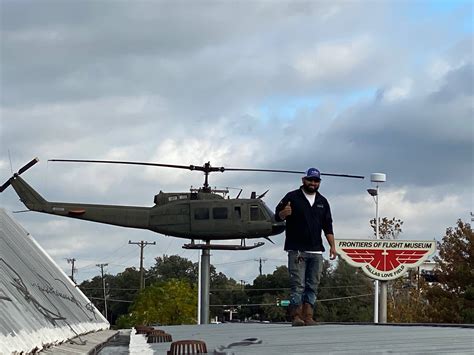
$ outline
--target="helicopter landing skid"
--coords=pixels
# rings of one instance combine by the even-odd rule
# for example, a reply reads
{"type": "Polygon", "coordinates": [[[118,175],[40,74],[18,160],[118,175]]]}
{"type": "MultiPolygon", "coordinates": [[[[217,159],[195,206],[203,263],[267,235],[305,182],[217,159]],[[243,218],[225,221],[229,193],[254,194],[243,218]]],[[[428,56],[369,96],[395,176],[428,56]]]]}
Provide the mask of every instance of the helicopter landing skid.
{"type": "Polygon", "coordinates": [[[249,246],[245,245],[245,240],[243,240],[243,242],[239,245],[212,244],[208,243],[204,244],[197,244],[193,241],[190,243],[182,245],[184,249],[203,249],[224,250],[250,250],[261,246],[265,244],[264,242],[258,242],[253,244],[255,245],[249,246]]]}

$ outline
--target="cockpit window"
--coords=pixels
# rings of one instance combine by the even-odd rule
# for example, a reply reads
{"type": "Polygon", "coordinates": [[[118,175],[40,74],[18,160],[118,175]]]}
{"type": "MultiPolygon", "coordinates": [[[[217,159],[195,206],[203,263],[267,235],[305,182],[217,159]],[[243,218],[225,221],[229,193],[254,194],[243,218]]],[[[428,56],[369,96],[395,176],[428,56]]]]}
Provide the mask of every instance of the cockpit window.
{"type": "Polygon", "coordinates": [[[251,205],[250,208],[250,220],[253,221],[261,221],[266,219],[264,214],[260,207],[257,205],[251,205]]]}

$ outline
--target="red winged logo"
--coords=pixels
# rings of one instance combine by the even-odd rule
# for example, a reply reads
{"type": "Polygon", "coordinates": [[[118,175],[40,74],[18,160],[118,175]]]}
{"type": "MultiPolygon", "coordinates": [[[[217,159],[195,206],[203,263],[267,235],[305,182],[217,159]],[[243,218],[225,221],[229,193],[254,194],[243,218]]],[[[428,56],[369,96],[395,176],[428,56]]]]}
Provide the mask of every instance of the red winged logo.
{"type": "Polygon", "coordinates": [[[380,280],[391,280],[400,277],[406,272],[408,268],[413,268],[419,266],[431,254],[436,250],[436,241],[409,241],[387,240],[336,240],[336,251],[346,262],[355,267],[360,267],[369,277],[380,280]]]}
{"type": "Polygon", "coordinates": [[[414,264],[430,251],[428,250],[412,250],[394,249],[390,250],[380,249],[355,249],[344,248],[342,249],[350,259],[351,258],[354,263],[369,264],[376,269],[380,271],[391,271],[398,267],[401,264],[414,264]]]}

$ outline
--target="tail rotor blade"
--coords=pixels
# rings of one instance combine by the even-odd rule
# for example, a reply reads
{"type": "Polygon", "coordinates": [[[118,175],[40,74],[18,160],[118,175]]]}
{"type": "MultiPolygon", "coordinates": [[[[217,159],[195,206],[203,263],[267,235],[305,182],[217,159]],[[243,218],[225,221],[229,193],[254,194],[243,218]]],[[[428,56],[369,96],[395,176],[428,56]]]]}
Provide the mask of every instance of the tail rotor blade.
{"type": "MultiPolygon", "coordinates": [[[[21,168],[19,169],[18,173],[14,174],[14,176],[20,175],[33,166],[38,162],[39,162],[39,158],[35,158],[21,168]]],[[[0,186],[0,193],[4,191],[7,187],[11,185],[11,179],[13,178],[9,178],[4,184],[0,186]]]]}
{"type": "Polygon", "coordinates": [[[35,158],[32,160],[24,166],[23,167],[19,169],[18,173],[19,175],[21,174],[33,166],[40,161],[39,160],[38,158],[37,158],[35,158]]]}
{"type": "Polygon", "coordinates": [[[7,187],[11,185],[10,180],[11,179],[7,180],[1,187],[0,185],[0,193],[4,191],[7,187]]]}

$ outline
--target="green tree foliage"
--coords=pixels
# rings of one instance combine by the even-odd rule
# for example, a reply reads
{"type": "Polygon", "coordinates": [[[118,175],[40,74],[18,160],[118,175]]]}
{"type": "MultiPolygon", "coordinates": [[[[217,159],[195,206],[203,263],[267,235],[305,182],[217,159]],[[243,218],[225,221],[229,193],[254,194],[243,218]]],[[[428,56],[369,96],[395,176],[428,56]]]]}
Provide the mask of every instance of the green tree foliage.
{"type": "MultiPolygon", "coordinates": [[[[101,276],[96,276],[90,280],[86,280],[82,282],[79,286],[79,288],[90,300],[101,313],[104,314],[103,286],[101,276]]],[[[110,276],[109,274],[105,276],[110,276]]]]}
{"type": "Polygon", "coordinates": [[[429,320],[433,322],[452,323],[474,323],[474,239],[472,230],[470,225],[458,219],[456,228],[448,228],[441,242],[438,243],[439,253],[439,257],[434,257],[437,264],[435,270],[435,274],[439,282],[426,290],[426,299],[430,305],[428,313],[429,320]]]}
{"type": "Polygon", "coordinates": [[[239,316],[251,317],[255,319],[274,321],[282,321],[286,320],[286,308],[276,306],[277,299],[284,300],[289,300],[289,274],[286,266],[278,266],[272,274],[268,274],[259,276],[253,281],[253,285],[248,285],[245,289],[248,295],[248,303],[255,304],[263,304],[264,306],[256,306],[249,308],[243,309],[239,312],[239,316]],[[264,304],[272,304],[267,306],[264,304]]]}
{"type": "Polygon", "coordinates": [[[135,301],[132,306],[130,315],[121,318],[121,322],[125,324],[141,324],[148,325],[158,323],[165,325],[192,324],[196,324],[197,314],[197,291],[191,287],[187,281],[172,279],[162,283],[156,283],[142,290],[135,301]]]}
{"type": "Polygon", "coordinates": [[[325,261],[317,299],[322,301],[317,301],[315,312],[316,319],[320,321],[369,322],[373,317],[373,289],[372,280],[366,276],[360,269],[351,266],[340,258],[335,269],[330,268],[329,262],[325,261]]]}
{"type": "Polygon", "coordinates": [[[260,318],[263,320],[267,320],[273,322],[282,322],[287,320],[287,311],[285,307],[276,306],[276,299],[288,299],[288,297],[282,296],[285,294],[276,294],[280,297],[276,297],[272,294],[266,293],[262,296],[262,304],[270,304],[268,305],[261,306],[262,317],[260,318]]]}
{"type": "Polygon", "coordinates": [[[187,280],[190,285],[197,285],[198,279],[198,268],[197,264],[185,258],[175,255],[167,256],[169,255],[162,255],[164,256],[155,258],[156,263],[146,273],[147,284],[151,284],[155,282],[170,280],[172,279],[187,280]]]}
{"type": "Polygon", "coordinates": [[[109,321],[113,324],[115,324],[118,317],[123,314],[127,314],[130,306],[138,294],[140,282],[140,271],[133,267],[124,269],[124,271],[114,276],[108,275],[108,280],[107,284],[108,290],[108,297],[111,301],[108,302],[108,311],[109,321]]]}
{"type": "Polygon", "coordinates": [[[210,317],[213,318],[218,317],[220,320],[231,317],[226,312],[235,310],[233,309],[235,308],[229,305],[246,303],[246,296],[241,285],[238,285],[234,279],[228,277],[224,274],[220,272],[217,272],[215,267],[211,264],[210,269],[210,305],[228,305],[230,306],[210,307],[210,317]]]}

